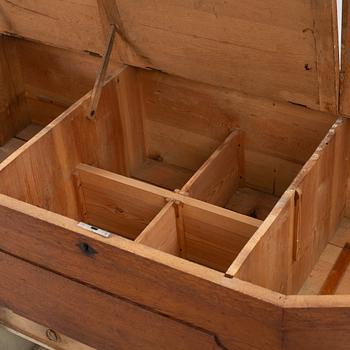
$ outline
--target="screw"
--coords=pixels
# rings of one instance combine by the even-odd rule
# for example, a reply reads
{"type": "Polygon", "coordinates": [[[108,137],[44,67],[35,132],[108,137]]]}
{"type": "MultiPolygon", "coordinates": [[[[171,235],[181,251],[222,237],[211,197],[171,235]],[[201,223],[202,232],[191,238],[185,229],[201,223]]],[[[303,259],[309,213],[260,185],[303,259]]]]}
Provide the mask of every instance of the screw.
{"type": "Polygon", "coordinates": [[[51,329],[47,329],[46,332],[46,336],[49,340],[54,342],[58,342],[60,341],[60,337],[59,336],[55,331],[51,329]]]}

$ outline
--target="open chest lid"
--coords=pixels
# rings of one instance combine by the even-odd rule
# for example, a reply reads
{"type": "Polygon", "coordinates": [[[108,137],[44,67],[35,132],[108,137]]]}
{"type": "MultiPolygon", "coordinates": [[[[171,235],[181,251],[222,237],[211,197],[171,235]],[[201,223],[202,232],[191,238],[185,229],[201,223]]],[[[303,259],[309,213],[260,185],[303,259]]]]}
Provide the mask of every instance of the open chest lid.
{"type": "Polygon", "coordinates": [[[79,0],[73,1],[63,0],[0,0],[0,31],[21,36],[57,46],[102,54],[104,48],[108,23],[113,23],[117,26],[118,32],[116,48],[121,61],[130,65],[154,69],[194,80],[232,89],[245,93],[298,104],[317,110],[337,112],[338,88],[339,77],[336,8],[335,0],[247,0],[243,1],[235,0],[79,0]]]}

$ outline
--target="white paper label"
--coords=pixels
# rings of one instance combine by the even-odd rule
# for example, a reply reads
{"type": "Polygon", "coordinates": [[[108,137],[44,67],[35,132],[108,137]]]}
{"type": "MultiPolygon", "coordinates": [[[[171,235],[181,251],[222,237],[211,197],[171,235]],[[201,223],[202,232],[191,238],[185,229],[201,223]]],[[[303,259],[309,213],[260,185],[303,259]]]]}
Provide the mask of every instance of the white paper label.
{"type": "Polygon", "coordinates": [[[103,237],[108,238],[112,235],[112,233],[101,229],[97,227],[87,224],[83,222],[79,222],[78,225],[80,227],[94,233],[103,237]]]}

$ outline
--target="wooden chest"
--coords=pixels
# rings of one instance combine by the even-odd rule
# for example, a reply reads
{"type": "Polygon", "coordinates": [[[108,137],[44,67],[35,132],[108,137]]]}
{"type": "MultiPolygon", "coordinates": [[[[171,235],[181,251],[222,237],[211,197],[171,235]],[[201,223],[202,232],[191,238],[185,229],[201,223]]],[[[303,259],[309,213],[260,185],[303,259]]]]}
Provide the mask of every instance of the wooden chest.
{"type": "Polygon", "coordinates": [[[342,69],[339,74],[336,7],[334,0],[96,0],[0,0],[0,263],[0,319],[4,325],[56,349],[157,349],[308,350],[349,349],[350,320],[350,247],[350,205],[347,192],[350,130],[350,109],[348,1],[344,0],[342,69]],[[115,29],[114,46],[106,79],[99,73],[110,27],[115,29]],[[91,92],[97,75],[103,83],[101,94],[91,92]],[[92,99],[98,103],[96,113],[91,113],[92,99]]]}

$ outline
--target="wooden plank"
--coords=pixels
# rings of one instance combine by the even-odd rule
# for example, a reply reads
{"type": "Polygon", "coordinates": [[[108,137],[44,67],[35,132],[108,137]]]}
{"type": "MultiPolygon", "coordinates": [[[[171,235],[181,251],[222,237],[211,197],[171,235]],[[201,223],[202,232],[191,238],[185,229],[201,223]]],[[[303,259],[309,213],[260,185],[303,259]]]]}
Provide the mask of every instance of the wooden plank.
{"type": "Polygon", "coordinates": [[[22,337],[46,348],[52,350],[93,350],[93,348],[78,342],[64,335],[60,334],[55,331],[50,340],[48,337],[49,331],[53,331],[37,323],[23,317],[6,308],[2,307],[0,310],[0,322],[9,332],[20,335],[22,337]]]}
{"type": "Polygon", "coordinates": [[[152,159],[148,159],[143,163],[132,173],[133,177],[152,184],[171,190],[179,189],[189,180],[193,173],[193,171],[177,166],[158,161],[152,159]]]}
{"type": "Polygon", "coordinates": [[[242,135],[237,131],[233,131],[210,157],[185,185],[182,189],[182,192],[188,193],[189,196],[210,203],[221,206],[225,206],[232,194],[238,187],[243,175],[243,152],[242,135]]]}
{"type": "Polygon", "coordinates": [[[222,215],[218,215],[214,212],[200,208],[184,205],[182,212],[184,228],[184,244],[185,258],[203,265],[220,271],[225,272],[248,241],[261,224],[261,221],[237,214],[235,220],[228,216],[222,215]]]}
{"type": "Polygon", "coordinates": [[[112,294],[107,294],[48,271],[6,254],[0,253],[1,278],[4,282],[0,291],[0,301],[21,313],[25,317],[31,317],[61,332],[99,349],[148,349],[199,349],[206,348],[221,349],[215,340],[215,335],[187,324],[183,322],[148,309],[112,294]],[[149,326],[152,332],[145,332],[145,323],[149,326]],[[19,287],[25,283],[25,289],[19,287]]]}
{"type": "Polygon", "coordinates": [[[295,105],[276,102],[266,99],[254,97],[226,89],[221,89],[172,76],[153,72],[143,71],[139,74],[145,111],[145,125],[148,153],[152,158],[161,157],[165,162],[196,171],[209,157],[227,136],[230,131],[239,128],[244,134],[245,162],[246,162],[245,175],[250,184],[257,184],[257,190],[272,190],[275,178],[277,196],[281,195],[315,150],[334,122],[336,118],[331,115],[314,111],[295,105]],[[260,176],[262,183],[257,182],[260,176]]]}
{"type": "Polygon", "coordinates": [[[176,215],[174,205],[172,201],[165,206],[136,239],[135,242],[154,248],[173,255],[179,256],[180,252],[177,230],[176,221],[176,215]]]}
{"type": "Polygon", "coordinates": [[[122,182],[122,176],[121,176],[86,165],[81,164],[76,167],[76,173],[82,195],[81,201],[84,207],[83,220],[87,223],[131,239],[135,239],[146,227],[162,208],[164,204],[164,197],[153,194],[122,182]]]}
{"type": "MultiPolygon", "coordinates": [[[[169,316],[216,334],[217,340],[224,348],[276,350],[281,348],[281,321],[283,296],[266,291],[236,279],[227,279],[220,273],[183,260],[177,257],[154,250],[116,236],[106,239],[77,227],[77,222],[1,195],[0,218],[0,249],[63,275],[113,294],[169,316]],[[82,241],[98,252],[92,257],[85,256],[76,245],[82,241]],[[213,303],[213,295],[221,303],[213,303]],[[249,336],[253,330],[258,338],[249,336]],[[263,336],[264,342],[260,343],[263,336]]],[[[81,297],[79,291],[72,292],[73,298],[64,298],[56,296],[61,290],[50,283],[43,282],[43,300],[47,302],[46,293],[51,294],[46,288],[53,288],[54,311],[47,305],[36,309],[41,311],[46,309],[51,320],[33,319],[33,321],[47,325],[75,339],[86,341],[86,334],[92,333],[93,338],[103,334],[96,329],[92,331],[82,327],[85,323],[78,322],[81,337],[69,332],[72,328],[70,322],[64,324],[67,329],[55,326],[58,319],[56,312],[62,308],[56,302],[70,302],[81,297]]],[[[18,294],[14,295],[15,286],[10,286],[8,294],[14,298],[14,311],[24,316],[26,312],[18,303],[21,298],[18,294]]],[[[24,278],[33,279],[30,274],[16,270],[19,275],[12,275],[16,284],[24,278]]],[[[92,304],[103,313],[97,320],[106,319],[103,315],[105,311],[97,302],[92,304]]],[[[33,303],[25,302],[23,308],[32,308],[33,303]]],[[[91,315],[95,314],[90,308],[82,307],[91,315]]],[[[214,210],[223,211],[225,210],[211,205],[214,210]]],[[[35,281],[35,293],[40,282],[35,281]]],[[[17,291],[27,295],[21,287],[17,291]]],[[[9,270],[0,269],[7,275],[9,270]]],[[[88,324],[92,317],[87,316],[88,324]]],[[[109,302],[107,308],[112,309],[109,302]]],[[[233,215],[230,211],[227,216],[233,215]]],[[[80,321],[82,316],[78,313],[80,321]]]]}

